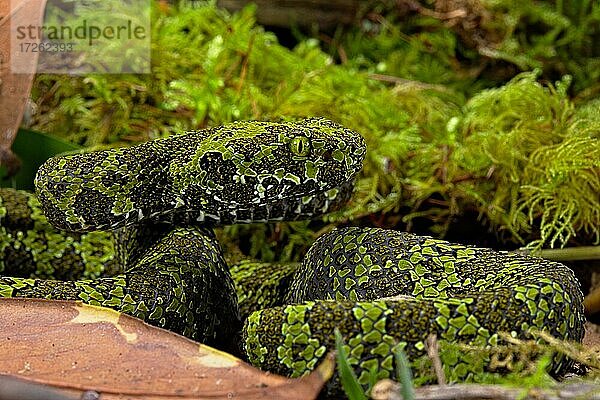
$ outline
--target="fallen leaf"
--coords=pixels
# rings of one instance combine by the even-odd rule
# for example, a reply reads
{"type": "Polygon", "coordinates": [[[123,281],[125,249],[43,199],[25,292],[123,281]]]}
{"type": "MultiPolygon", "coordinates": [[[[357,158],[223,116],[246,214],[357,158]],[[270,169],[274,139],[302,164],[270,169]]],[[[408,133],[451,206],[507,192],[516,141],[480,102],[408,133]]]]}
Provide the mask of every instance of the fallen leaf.
{"type": "Polygon", "coordinates": [[[226,398],[261,399],[314,399],[334,371],[334,361],[330,357],[310,375],[299,379],[291,379],[259,371],[234,356],[195,342],[171,332],[151,326],[136,318],[105,308],[87,305],[73,301],[59,301],[35,299],[0,298],[0,373],[47,385],[79,398],[83,392],[92,390],[101,393],[103,399],[166,399],[171,397],[202,399],[226,398]]]}

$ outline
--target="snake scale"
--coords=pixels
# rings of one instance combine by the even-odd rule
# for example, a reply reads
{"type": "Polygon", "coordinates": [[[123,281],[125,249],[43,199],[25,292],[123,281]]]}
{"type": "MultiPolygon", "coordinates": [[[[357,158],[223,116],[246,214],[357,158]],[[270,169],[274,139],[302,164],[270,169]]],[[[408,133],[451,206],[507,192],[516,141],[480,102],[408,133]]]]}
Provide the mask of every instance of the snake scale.
{"type": "MultiPolygon", "coordinates": [[[[425,340],[434,333],[442,343],[495,347],[501,340],[498,331],[522,338],[530,338],[530,328],[543,330],[558,338],[581,342],[583,331],[582,295],[573,272],[561,264],[536,258],[451,243],[429,237],[383,229],[350,227],[337,229],[318,238],[300,264],[283,265],[244,260],[228,266],[212,227],[240,223],[311,219],[341,207],[348,200],[367,150],[362,136],[322,117],[292,122],[238,122],[201,131],[193,131],[124,148],[53,157],[41,166],[36,177],[36,196],[8,189],[1,189],[0,296],[72,299],[109,307],[214,346],[234,351],[237,345],[251,363],[267,370],[295,377],[311,371],[334,345],[334,329],[339,327],[349,351],[349,359],[365,389],[370,386],[373,374],[379,378],[393,376],[395,350],[402,347],[411,359],[418,360],[425,354],[425,340]]],[[[475,372],[465,357],[443,356],[443,360],[458,379],[467,379],[475,372]]],[[[570,360],[555,355],[549,369],[558,375],[569,367],[570,360]]],[[[413,363],[416,376],[428,374],[413,363]]],[[[339,389],[335,382],[330,386],[331,394],[339,389]]]]}

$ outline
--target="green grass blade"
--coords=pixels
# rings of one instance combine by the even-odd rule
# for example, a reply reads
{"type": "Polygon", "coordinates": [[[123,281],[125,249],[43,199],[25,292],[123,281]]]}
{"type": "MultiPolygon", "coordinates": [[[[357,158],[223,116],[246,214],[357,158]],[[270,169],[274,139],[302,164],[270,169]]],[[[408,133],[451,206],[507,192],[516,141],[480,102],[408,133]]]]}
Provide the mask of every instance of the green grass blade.
{"type": "Polygon", "coordinates": [[[407,358],[403,350],[398,347],[394,354],[396,363],[396,371],[397,379],[401,386],[400,392],[403,400],[415,400],[415,393],[413,384],[412,379],[412,375],[409,363],[407,358]]]}
{"type": "Polygon", "coordinates": [[[346,394],[350,400],[368,400],[352,368],[349,363],[347,354],[344,348],[344,344],[342,336],[338,329],[335,329],[336,349],[336,358],[342,386],[346,394]]]}

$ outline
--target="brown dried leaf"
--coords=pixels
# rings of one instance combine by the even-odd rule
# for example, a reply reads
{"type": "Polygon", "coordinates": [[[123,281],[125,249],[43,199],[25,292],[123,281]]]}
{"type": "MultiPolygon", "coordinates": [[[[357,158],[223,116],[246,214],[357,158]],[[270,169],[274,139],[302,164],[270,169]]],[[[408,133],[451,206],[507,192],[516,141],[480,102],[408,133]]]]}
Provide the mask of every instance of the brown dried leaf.
{"type": "Polygon", "coordinates": [[[305,399],[315,398],[325,382],[333,374],[334,362],[330,357],[311,375],[298,379],[290,379],[262,372],[228,354],[198,343],[168,331],[151,326],[138,319],[105,308],[87,305],[78,302],[29,299],[0,298],[0,373],[59,388],[66,394],[79,395],[89,389],[102,394],[102,399],[151,399],[184,398],[305,399]]]}

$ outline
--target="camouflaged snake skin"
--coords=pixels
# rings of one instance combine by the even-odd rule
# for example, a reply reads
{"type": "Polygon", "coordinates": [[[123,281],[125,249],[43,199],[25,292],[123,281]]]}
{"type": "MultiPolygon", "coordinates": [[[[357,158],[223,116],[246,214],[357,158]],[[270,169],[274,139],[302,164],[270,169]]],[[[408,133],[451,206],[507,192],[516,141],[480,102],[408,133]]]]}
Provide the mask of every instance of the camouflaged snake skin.
{"type": "MultiPolygon", "coordinates": [[[[433,333],[443,342],[481,346],[495,346],[499,341],[498,331],[505,331],[517,337],[527,338],[529,327],[543,330],[558,338],[581,342],[584,331],[582,296],[578,282],[570,269],[556,262],[482,248],[475,248],[402,232],[373,228],[343,228],[321,236],[311,247],[295,275],[282,303],[286,305],[256,311],[249,316],[244,327],[244,345],[251,362],[264,369],[281,374],[296,377],[312,370],[334,344],[334,328],[339,328],[348,346],[350,358],[363,385],[368,386],[370,369],[375,369],[379,378],[394,377],[393,350],[399,345],[413,361],[425,355],[425,339],[433,333]],[[399,300],[381,299],[399,295],[411,297],[399,300]]],[[[461,359],[442,359],[457,379],[467,379],[474,372],[461,359]]],[[[569,361],[556,356],[551,367],[556,374],[565,370],[569,361]]],[[[425,375],[433,370],[414,368],[416,376],[425,375]]]]}
{"type": "Polygon", "coordinates": [[[55,229],[49,224],[42,211],[38,200],[33,194],[8,188],[0,188],[0,275],[15,275],[26,278],[33,277],[45,279],[52,278],[62,280],[86,278],[94,278],[104,275],[112,275],[120,272],[121,267],[115,254],[114,241],[114,233],[108,232],[73,233],[66,234],[55,229]]]}
{"type": "Polygon", "coordinates": [[[281,305],[286,294],[287,294],[293,278],[300,264],[298,263],[281,264],[277,263],[265,263],[252,260],[241,260],[241,261],[230,265],[230,269],[236,289],[237,297],[241,320],[243,321],[253,312],[258,310],[275,306],[281,305]]]}

